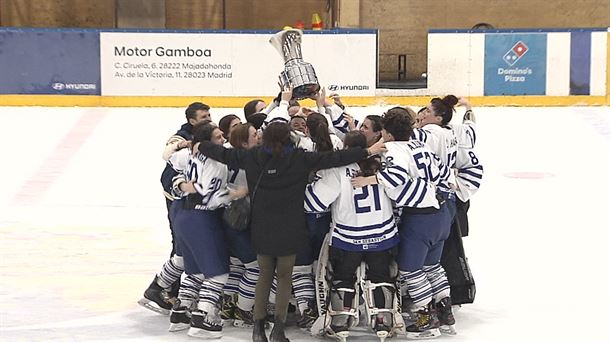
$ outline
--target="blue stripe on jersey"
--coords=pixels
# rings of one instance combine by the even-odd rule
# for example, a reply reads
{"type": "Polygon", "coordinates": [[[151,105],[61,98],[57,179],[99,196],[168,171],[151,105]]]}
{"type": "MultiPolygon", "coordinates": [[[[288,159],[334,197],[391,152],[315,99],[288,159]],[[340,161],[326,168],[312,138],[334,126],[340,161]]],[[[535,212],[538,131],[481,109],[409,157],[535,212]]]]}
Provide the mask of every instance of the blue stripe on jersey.
{"type": "Polygon", "coordinates": [[[345,234],[340,231],[335,229],[333,232],[333,237],[340,240],[339,236],[349,240],[367,240],[378,239],[384,237],[388,238],[398,233],[397,227],[393,223],[389,228],[379,233],[365,235],[359,236],[354,236],[345,234]],[[390,233],[394,232],[394,234],[390,233]]]}
{"type": "Polygon", "coordinates": [[[425,191],[425,186],[424,182],[420,179],[417,179],[415,187],[412,191],[411,189],[411,194],[407,200],[406,199],[405,205],[408,206],[412,202],[416,195],[420,190],[420,188],[424,188],[423,190],[425,191]]]}
{"type": "Polygon", "coordinates": [[[404,197],[410,190],[409,190],[412,186],[414,183],[416,187],[417,186],[419,179],[415,181],[409,180],[397,198],[396,201],[397,204],[401,205],[402,201],[404,197]]]}
{"type": "Polygon", "coordinates": [[[389,173],[399,176],[403,184],[405,182],[405,178],[409,178],[409,174],[407,170],[402,167],[398,165],[392,165],[387,168],[389,173]],[[395,172],[390,172],[393,171],[395,172]]]}
{"type": "Polygon", "coordinates": [[[465,177],[462,177],[458,176],[460,179],[466,181],[470,183],[477,188],[481,187],[480,186],[480,183],[474,180],[469,179],[465,177]]]}
{"type": "Polygon", "coordinates": [[[343,114],[341,114],[336,120],[332,121],[332,124],[335,126],[339,125],[342,122],[344,118],[343,114]]]}
{"type": "MultiPolygon", "coordinates": [[[[441,180],[446,180],[449,178],[450,172],[449,168],[447,167],[443,164],[440,165],[442,165],[439,176],[441,180]]],[[[438,178],[439,177],[434,177],[434,181],[436,181],[438,178]]]]}
{"type": "Polygon", "coordinates": [[[475,178],[481,179],[482,177],[482,173],[474,173],[476,172],[471,171],[471,169],[478,169],[482,172],[482,167],[476,166],[475,167],[469,168],[459,169],[458,171],[458,175],[461,174],[465,174],[471,176],[475,178]]]}
{"type": "Polygon", "coordinates": [[[424,198],[427,192],[427,188],[424,186],[420,196],[413,205],[413,207],[418,207],[420,205],[424,198]]]}
{"type": "Polygon", "coordinates": [[[351,251],[363,252],[370,251],[381,251],[386,250],[395,246],[399,244],[400,240],[398,234],[394,234],[393,236],[385,240],[376,243],[356,245],[347,242],[334,237],[332,239],[331,246],[344,250],[351,251]]]}
{"type": "Polygon", "coordinates": [[[427,133],[422,129],[417,129],[413,131],[413,137],[417,140],[425,143],[427,140],[427,133]]]}
{"type": "Polygon", "coordinates": [[[339,131],[343,133],[348,133],[349,131],[349,129],[344,127],[336,126],[334,127],[339,131]]]}
{"type": "Polygon", "coordinates": [[[326,211],[327,208],[313,191],[311,186],[310,184],[307,188],[306,198],[310,196],[321,209],[320,211],[326,211]]]}
{"type": "Polygon", "coordinates": [[[396,187],[400,184],[398,183],[390,177],[390,175],[384,171],[380,171],[379,174],[393,186],[396,187]]]}
{"type": "Polygon", "coordinates": [[[318,212],[314,207],[310,201],[308,199],[307,194],[304,199],[305,199],[305,211],[308,212],[318,212]]]}
{"type": "Polygon", "coordinates": [[[286,123],[289,121],[282,117],[276,117],[272,119],[266,124],[274,123],[272,122],[280,121],[286,123]]]}
{"type": "Polygon", "coordinates": [[[357,231],[380,228],[385,226],[389,224],[390,223],[394,222],[394,217],[390,217],[390,218],[383,222],[379,224],[370,225],[366,226],[360,226],[358,227],[345,225],[337,223],[335,224],[337,228],[348,230],[355,230],[357,231]]]}
{"type": "Polygon", "coordinates": [[[474,128],[469,125],[468,127],[467,125],[467,129],[470,133],[471,131],[472,146],[473,148],[476,142],[476,134],[474,128]]]}

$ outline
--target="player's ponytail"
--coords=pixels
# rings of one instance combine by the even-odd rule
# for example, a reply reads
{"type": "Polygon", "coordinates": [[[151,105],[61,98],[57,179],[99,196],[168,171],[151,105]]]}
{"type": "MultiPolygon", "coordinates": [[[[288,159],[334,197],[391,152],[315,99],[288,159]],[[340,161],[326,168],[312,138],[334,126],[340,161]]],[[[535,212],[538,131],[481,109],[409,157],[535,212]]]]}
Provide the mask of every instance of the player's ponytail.
{"type": "Polygon", "coordinates": [[[328,124],[326,118],[322,115],[318,113],[310,113],[307,118],[306,123],[310,136],[312,140],[316,145],[316,151],[319,152],[328,151],[332,151],[333,147],[332,142],[330,137],[328,124]]]}
{"type": "Polygon", "coordinates": [[[458,102],[457,96],[452,95],[448,95],[441,99],[439,98],[434,98],[431,100],[431,104],[436,116],[441,116],[442,118],[441,126],[445,126],[451,121],[454,110],[455,111],[454,107],[458,102]]]}

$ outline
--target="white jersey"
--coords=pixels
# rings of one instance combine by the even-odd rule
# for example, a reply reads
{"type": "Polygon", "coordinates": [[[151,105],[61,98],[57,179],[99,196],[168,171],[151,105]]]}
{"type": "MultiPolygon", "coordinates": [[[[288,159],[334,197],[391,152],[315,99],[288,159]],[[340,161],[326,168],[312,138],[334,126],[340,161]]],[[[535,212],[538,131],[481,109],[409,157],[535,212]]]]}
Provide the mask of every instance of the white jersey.
{"type": "MultiPolygon", "coordinates": [[[[439,126],[435,124],[429,124],[419,129],[415,129],[413,135],[416,139],[425,143],[440,159],[443,164],[450,168],[454,167],[457,154],[457,139],[452,129],[439,126]]],[[[455,177],[451,173],[448,183],[456,184],[455,177]]],[[[453,191],[449,188],[445,188],[444,191],[453,191]]]]}
{"type": "Polygon", "coordinates": [[[458,144],[456,159],[454,166],[456,170],[456,184],[458,188],[456,194],[460,200],[464,202],[469,200],[472,195],[479,189],[483,174],[483,166],[475,151],[476,135],[474,122],[470,121],[466,121],[462,124],[458,124],[450,125],[457,138],[458,144]]]}
{"type": "Polygon", "coordinates": [[[325,113],[329,115],[336,135],[343,140],[345,136],[349,131],[349,124],[344,115],[344,109],[335,104],[324,108],[325,113]]]}
{"type": "Polygon", "coordinates": [[[182,192],[179,187],[179,184],[187,181],[186,176],[188,170],[189,164],[191,157],[191,148],[185,148],[172,153],[167,161],[168,163],[177,173],[172,180],[172,189],[171,193],[172,197],[176,199],[185,197],[188,193],[182,192]]]}
{"type": "Polygon", "coordinates": [[[185,157],[183,153],[180,154],[176,153],[169,158],[172,165],[176,165],[181,168],[179,176],[174,177],[174,191],[178,197],[183,197],[187,194],[180,192],[177,184],[182,181],[193,182],[194,187],[201,198],[200,203],[196,204],[194,209],[203,210],[214,210],[229,203],[230,201],[227,186],[228,170],[227,166],[217,161],[206,157],[197,151],[194,156],[189,154],[188,165],[183,169],[185,157]]]}
{"type": "MultiPolygon", "coordinates": [[[[298,147],[303,149],[309,152],[316,152],[316,144],[312,141],[310,137],[303,135],[298,143],[298,147]]],[[[333,145],[333,150],[335,151],[343,149],[343,143],[335,134],[330,134],[331,141],[333,145]]],[[[331,170],[327,169],[323,169],[321,170],[316,170],[315,174],[311,177],[310,181],[315,181],[325,177],[327,173],[332,172],[331,170]]],[[[331,211],[328,207],[324,212],[331,211]]],[[[296,132],[301,134],[301,132],[296,132]]]]}
{"type": "Polygon", "coordinates": [[[358,164],[354,164],[326,170],[322,177],[313,183],[307,186],[304,207],[307,212],[325,212],[330,205],[332,216],[331,245],[344,250],[355,251],[376,251],[385,250],[399,244],[398,232],[393,213],[392,201],[384,192],[382,187],[376,184],[354,189],[350,181],[360,170],[358,164]]]}
{"type": "Polygon", "coordinates": [[[446,188],[450,172],[449,168],[441,162],[440,158],[422,142],[418,140],[410,140],[408,141],[394,141],[385,143],[387,150],[382,159],[382,167],[378,174],[378,181],[384,187],[390,198],[394,200],[397,207],[422,208],[440,208],[436,195],[438,187],[446,188]]]}
{"type": "Polygon", "coordinates": [[[172,153],[167,161],[174,170],[179,173],[186,173],[188,168],[191,157],[191,148],[185,148],[172,153]]]}

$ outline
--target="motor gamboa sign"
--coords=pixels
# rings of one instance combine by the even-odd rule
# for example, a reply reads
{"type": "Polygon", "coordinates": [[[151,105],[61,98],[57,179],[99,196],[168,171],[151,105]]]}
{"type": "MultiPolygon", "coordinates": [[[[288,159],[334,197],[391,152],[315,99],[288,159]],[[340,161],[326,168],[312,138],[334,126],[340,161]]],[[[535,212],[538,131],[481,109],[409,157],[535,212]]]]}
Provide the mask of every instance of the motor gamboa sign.
{"type": "MultiPolygon", "coordinates": [[[[268,42],[272,34],[249,33],[155,33],[101,32],[100,43],[102,95],[200,96],[273,96],[277,94],[277,76],[283,65],[281,58],[268,42]]],[[[356,84],[360,87],[347,87],[340,91],[342,95],[374,96],[376,73],[376,33],[364,34],[306,34],[303,39],[303,54],[315,67],[322,85],[332,82],[336,84],[356,84]],[[335,62],[343,59],[342,63],[335,62]]]]}

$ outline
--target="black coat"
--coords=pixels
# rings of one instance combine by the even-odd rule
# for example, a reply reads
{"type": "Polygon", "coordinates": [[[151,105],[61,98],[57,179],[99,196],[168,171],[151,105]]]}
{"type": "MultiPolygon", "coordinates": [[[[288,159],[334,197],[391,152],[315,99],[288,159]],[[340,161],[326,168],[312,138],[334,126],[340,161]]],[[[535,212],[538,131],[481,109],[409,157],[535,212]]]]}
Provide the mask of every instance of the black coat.
{"type": "Polygon", "coordinates": [[[352,148],[344,150],[331,152],[307,152],[301,149],[290,148],[280,157],[274,156],[260,147],[254,148],[249,150],[229,149],[205,141],[200,144],[199,151],[205,155],[220,162],[227,164],[231,168],[245,169],[249,189],[252,193],[263,169],[264,171],[252,203],[251,235],[253,247],[257,254],[276,256],[283,256],[296,254],[309,247],[309,236],[304,211],[304,197],[309,174],[312,170],[330,168],[346,165],[367,158],[367,150],[360,148],[352,148]]]}

